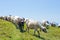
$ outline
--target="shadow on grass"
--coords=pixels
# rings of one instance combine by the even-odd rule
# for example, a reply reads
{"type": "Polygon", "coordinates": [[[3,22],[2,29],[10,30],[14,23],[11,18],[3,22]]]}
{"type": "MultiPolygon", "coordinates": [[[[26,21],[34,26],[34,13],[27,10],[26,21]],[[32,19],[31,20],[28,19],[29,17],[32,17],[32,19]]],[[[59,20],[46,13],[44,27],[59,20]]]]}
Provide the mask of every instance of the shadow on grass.
{"type": "Polygon", "coordinates": [[[27,31],[24,30],[19,32],[24,33],[27,31]]]}
{"type": "Polygon", "coordinates": [[[44,40],[46,39],[42,37],[37,35],[32,35],[43,40],[44,40]]]}
{"type": "Polygon", "coordinates": [[[35,34],[36,35],[29,33],[29,35],[31,35],[43,40],[47,40],[46,39],[42,37],[35,34]]]}

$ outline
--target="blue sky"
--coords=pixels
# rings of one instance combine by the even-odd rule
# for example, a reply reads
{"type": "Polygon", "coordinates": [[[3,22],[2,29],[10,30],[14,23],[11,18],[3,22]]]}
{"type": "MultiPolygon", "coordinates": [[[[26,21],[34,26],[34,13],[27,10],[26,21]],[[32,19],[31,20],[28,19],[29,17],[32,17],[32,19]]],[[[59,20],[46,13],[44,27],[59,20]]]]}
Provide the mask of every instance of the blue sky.
{"type": "Polygon", "coordinates": [[[16,16],[18,16],[26,18],[30,18],[40,21],[45,20],[58,22],[59,24],[60,20],[60,0],[0,0],[0,16],[7,15],[11,15],[9,14],[16,16]]]}

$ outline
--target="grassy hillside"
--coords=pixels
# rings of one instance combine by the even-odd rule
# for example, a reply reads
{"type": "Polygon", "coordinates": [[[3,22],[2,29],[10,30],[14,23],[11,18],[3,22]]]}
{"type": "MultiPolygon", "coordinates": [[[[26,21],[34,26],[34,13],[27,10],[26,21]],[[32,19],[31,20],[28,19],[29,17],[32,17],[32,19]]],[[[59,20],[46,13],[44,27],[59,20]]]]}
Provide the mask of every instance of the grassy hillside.
{"type": "MultiPolygon", "coordinates": [[[[51,27],[48,29],[48,33],[45,33],[41,31],[40,34],[41,37],[39,39],[37,36],[33,36],[33,31],[35,31],[31,29],[29,33],[27,32],[22,33],[18,30],[20,29],[16,29],[15,25],[10,22],[3,20],[0,19],[0,40],[60,40],[60,28],[55,28],[57,27],[53,28],[55,27],[51,27]]],[[[24,26],[26,27],[26,25],[24,26]]],[[[26,29],[27,28],[25,28],[25,29],[26,29]]],[[[36,32],[36,34],[37,34],[37,33],[36,32]]]]}

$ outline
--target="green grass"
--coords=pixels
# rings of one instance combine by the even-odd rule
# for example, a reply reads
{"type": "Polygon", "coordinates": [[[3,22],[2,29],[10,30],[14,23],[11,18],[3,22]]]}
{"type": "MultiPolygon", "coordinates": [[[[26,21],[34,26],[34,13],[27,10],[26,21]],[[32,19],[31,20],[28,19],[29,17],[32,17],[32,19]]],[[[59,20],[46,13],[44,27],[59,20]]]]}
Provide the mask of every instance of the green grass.
{"type": "MultiPolygon", "coordinates": [[[[45,33],[41,31],[40,34],[41,37],[40,38],[35,36],[33,36],[34,32],[34,30],[30,29],[30,30],[29,34],[28,32],[21,33],[18,28],[17,30],[16,27],[13,23],[3,20],[0,19],[0,40],[60,40],[60,28],[55,27],[51,27],[48,29],[48,33],[45,33]]],[[[26,25],[23,27],[25,27],[24,30],[26,30],[26,25]]],[[[37,34],[37,33],[36,32],[36,34],[37,34]]]]}

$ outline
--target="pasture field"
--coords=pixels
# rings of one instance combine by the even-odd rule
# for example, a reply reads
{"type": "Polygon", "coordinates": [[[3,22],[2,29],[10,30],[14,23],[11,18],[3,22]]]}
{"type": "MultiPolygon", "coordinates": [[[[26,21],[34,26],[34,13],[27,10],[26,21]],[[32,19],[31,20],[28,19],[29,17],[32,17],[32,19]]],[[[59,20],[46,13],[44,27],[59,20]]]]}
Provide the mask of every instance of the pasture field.
{"type": "MultiPolygon", "coordinates": [[[[50,27],[48,30],[47,28],[48,32],[49,33],[45,33],[41,31],[40,32],[40,38],[36,36],[38,35],[35,36],[32,34],[34,34],[34,30],[32,29],[30,29],[29,34],[27,31],[22,33],[21,33],[19,29],[16,29],[16,27],[13,23],[3,20],[0,19],[0,40],[60,40],[60,28],[54,27],[50,27]]],[[[24,30],[26,30],[26,25],[24,25],[24,30]]],[[[37,33],[36,32],[36,34],[37,34],[37,33]]]]}

